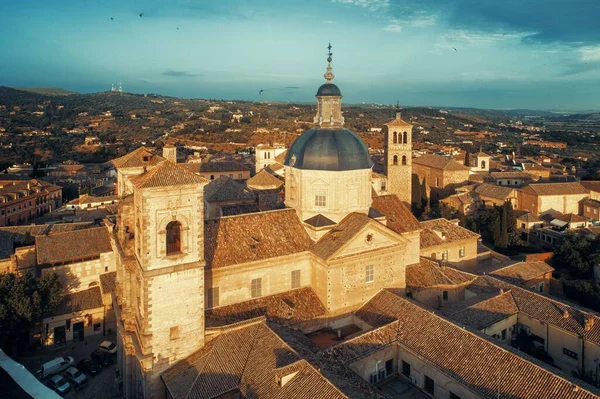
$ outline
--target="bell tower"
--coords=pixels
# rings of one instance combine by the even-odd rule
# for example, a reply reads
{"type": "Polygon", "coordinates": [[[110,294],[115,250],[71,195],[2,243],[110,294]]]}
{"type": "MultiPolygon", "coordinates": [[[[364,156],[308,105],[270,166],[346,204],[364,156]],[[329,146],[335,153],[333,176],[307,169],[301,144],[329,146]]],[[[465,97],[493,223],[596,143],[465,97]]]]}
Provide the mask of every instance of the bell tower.
{"type": "Polygon", "coordinates": [[[123,293],[126,306],[121,313],[119,329],[119,362],[123,380],[123,397],[164,398],[164,387],[159,376],[169,367],[204,346],[204,228],[203,189],[207,180],[170,161],[166,160],[141,175],[130,177],[133,187],[133,225],[129,229],[130,238],[133,242],[133,258],[120,260],[126,263],[124,277],[126,289],[123,293]]]}
{"type": "Polygon", "coordinates": [[[410,204],[412,199],[412,125],[401,119],[401,112],[397,109],[395,119],[385,125],[384,149],[385,155],[385,173],[387,177],[387,183],[388,191],[392,194],[396,194],[399,199],[410,204]]]}

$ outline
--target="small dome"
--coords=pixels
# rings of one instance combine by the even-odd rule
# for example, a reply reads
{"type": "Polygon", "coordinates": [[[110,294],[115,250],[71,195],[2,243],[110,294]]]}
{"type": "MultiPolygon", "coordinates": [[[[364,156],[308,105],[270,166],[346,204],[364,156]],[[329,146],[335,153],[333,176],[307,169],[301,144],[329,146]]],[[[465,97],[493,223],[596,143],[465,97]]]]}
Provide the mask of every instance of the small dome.
{"type": "Polygon", "coordinates": [[[372,165],[367,146],[357,134],[347,129],[312,128],[306,131],[294,142],[289,150],[285,161],[285,165],[300,169],[338,171],[364,169],[369,169],[372,165]]]}
{"type": "Polygon", "coordinates": [[[340,89],[335,84],[331,83],[325,83],[319,87],[318,91],[316,95],[317,96],[342,96],[340,89]]]}

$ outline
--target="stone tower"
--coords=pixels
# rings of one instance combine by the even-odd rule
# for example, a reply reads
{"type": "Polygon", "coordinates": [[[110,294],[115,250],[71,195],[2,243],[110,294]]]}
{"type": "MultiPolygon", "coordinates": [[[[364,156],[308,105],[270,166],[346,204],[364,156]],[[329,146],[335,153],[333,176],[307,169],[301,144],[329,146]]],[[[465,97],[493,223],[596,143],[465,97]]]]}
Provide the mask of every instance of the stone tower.
{"type": "Polygon", "coordinates": [[[123,220],[119,228],[128,232],[124,243],[121,239],[120,261],[123,265],[121,273],[117,272],[117,280],[123,287],[121,302],[123,309],[120,316],[119,335],[119,362],[123,380],[123,397],[164,398],[165,394],[160,375],[168,367],[204,346],[204,229],[203,190],[207,180],[167,160],[138,176],[129,177],[134,187],[132,200],[122,202],[129,203],[130,211],[124,210],[119,213],[129,220],[123,220]]]}
{"type": "Polygon", "coordinates": [[[174,163],[177,163],[177,148],[174,146],[170,144],[165,144],[162,150],[163,156],[166,159],[174,163]]]}
{"type": "Polygon", "coordinates": [[[410,204],[412,200],[412,125],[406,122],[401,119],[401,112],[397,110],[395,119],[385,125],[384,151],[385,153],[385,173],[387,177],[387,189],[389,193],[397,195],[399,199],[410,204]]]}

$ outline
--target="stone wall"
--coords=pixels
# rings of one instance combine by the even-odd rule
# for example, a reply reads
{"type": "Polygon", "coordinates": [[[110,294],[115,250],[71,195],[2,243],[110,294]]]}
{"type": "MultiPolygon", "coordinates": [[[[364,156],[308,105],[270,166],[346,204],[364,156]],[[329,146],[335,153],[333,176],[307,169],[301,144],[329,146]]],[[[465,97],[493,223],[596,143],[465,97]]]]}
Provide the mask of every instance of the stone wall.
{"type": "Polygon", "coordinates": [[[477,238],[469,239],[451,242],[441,245],[421,249],[421,256],[438,261],[442,261],[442,253],[447,251],[448,255],[446,260],[458,269],[469,272],[474,271],[477,265],[477,238]],[[460,257],[460,249],[464,247],[464,256],[460,257]]]}
{"type": "Polygon", "coordinates": [[[47,274],[56,273],[62,286],[63,293],[71,293],[87,289],[94,285],[98,285],[100,281],[99,278],[100,274],[116,271],[115,253],[111,252],[107,252],[102,254],[96,259],[64,265],[43,268],[41,271],[42,274],[47,274]]]}

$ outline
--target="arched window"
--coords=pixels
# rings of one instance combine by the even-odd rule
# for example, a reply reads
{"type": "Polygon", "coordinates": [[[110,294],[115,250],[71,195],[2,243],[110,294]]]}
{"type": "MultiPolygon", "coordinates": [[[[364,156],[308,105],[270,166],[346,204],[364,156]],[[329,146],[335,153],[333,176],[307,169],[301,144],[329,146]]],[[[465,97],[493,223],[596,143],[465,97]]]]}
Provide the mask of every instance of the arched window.
{"type": "Polygon", "coordinates": [[[177,221],[171,221],[166,227],[166,233],[167,255],[173,254],[181,252],[181,223],[177,221]]]}
{"type": "Polygon", "coordinates": [[[396,155],[394,155],[393,160],[393,165],[398,165],[398,156],[396,155]]]}
{"type": "Polygon", "coordinates": [[[393,135],[393,143],[396,144],[398,143],[398,137],[397,132],[394,132],[393,135]]]}
{"type": "Polygon", "coordinates": [[[407,158],[404,154],[402,157],[402,165],[405,166],[407,165],[407,158]]]}
{"type": "Polygon", "coordinates": [[[481,168],[484,169],[486,168],[486,164],[485,160],[482,160],[481,163],[481,168]]]}
{"type": "Polygon", "coordinates": [[[406,144],[407,144],[407,132],[404,132],[403,135],[403,143],[406,144]]]}

